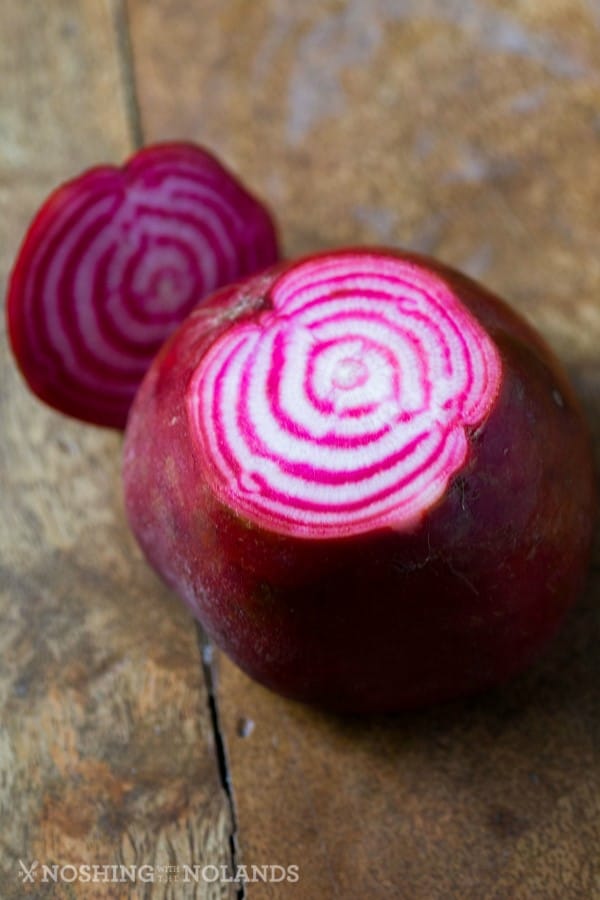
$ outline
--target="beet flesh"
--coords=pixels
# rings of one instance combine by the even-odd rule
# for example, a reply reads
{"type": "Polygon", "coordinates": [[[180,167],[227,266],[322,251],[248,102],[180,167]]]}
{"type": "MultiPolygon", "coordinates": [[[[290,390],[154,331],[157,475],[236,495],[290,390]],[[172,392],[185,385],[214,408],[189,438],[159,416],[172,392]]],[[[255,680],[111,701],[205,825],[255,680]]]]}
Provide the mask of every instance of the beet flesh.
{"type": "Polygon", "coordinates": [[[401,710],[468,694],[499,684],[526,667],[556,631],[582,587],[589,558],[596,508],[595,482],[589,436],[576,398],[559,363],[536,332],[503,302],[465,276],[424,257],[370,249],[336,252],[311,258],[340,260],[347,253],[376,260],[396,259],[444,285],[492,343],[501,365],[497,388],[479,422],[464,425],[468,451],[439,494],[411,519],[339,535],[289,533],[237,508],[216,488],[190,411],[199,369],[225,335],[271,319],[276,286],[308,262],[280,264],[266,273],[215,294],[187,319],[154,361],[135,400],[126,431],[124,459],[125,502],[130,523],[150,563],[179,594],[215,642],[250,676],[284,695],[340,710],[364,712],[401,710]]]}
{"type": "Polygon", "coordinates": [[[164,341],[200,301],[218,288],[270,266],[279,258],[274,224],[266,208],[209,152],[191,143],[163,143],[142,148],[121,167],[99,166],[88,170],[56,189],[38,211],[23,240],[11,275],[7,300],[8,329],[15,358],[31,390],[43,401],[61,412],[94,424],[123,429],[133,397],[147,369],[164,341]]]}

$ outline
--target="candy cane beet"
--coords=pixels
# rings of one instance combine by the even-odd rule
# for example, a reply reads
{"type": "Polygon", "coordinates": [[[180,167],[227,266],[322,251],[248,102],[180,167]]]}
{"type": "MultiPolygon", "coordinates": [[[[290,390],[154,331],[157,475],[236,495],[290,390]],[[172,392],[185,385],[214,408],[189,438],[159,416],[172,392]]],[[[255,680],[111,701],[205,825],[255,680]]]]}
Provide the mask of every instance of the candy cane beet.
{"type": "Polygon", "coordinates": [[[498,683],[526,666],[556,629],[581,586],[590,547],[595,507],[591,454],[585,425],[564,373],[539,336],[507,306],[471,280],[428,259],[380,250],[350,249],[284,264],[213,296],[189,318],[153,363],[134,404],[126,433],[124,477],[127,508],[132,527],[152,564],[185,600],[212,637],[251,675],[282,693],[344,710],[393,710],[447,698],[498,683]]]}
{"type": "Polygon", "coordinates": [[[271,291],[272,311],[264,312],[257,322],[231,329],[216,342],[197,369],[188,404],[211,485],[224,503],[265,528],[310,538],[338,537],[384,526],[404,526],[441,496],[451,476],[464,464],[467,453],[466,426],[476,426],[488,413],[500,388],[501,366],[497,351],[485,332],[438,278],[398,259],[347,255],[305,263],[280,278],[271,291]]]}
{"type": "Polygon", "coordinates": [[[209,153],[191,144],[163,144],[141,150],[121,168],[106,166],[91,169],[56,190],[40,209],[26,236],[12,274],[8,296],[9,331],[16,359],[31,389],[48,404],[68,414],[101,425],[123,427],[135,392],[159,346],[199,301],[215,289],[268,266],[278,258],[274,226],[266,209],[209,153]]]}

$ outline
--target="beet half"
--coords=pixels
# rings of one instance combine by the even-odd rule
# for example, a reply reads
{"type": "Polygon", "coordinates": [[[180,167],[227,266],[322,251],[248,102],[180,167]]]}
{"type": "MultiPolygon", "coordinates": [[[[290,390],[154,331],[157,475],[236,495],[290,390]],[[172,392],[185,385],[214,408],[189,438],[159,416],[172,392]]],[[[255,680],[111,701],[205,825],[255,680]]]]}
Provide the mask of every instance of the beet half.
{"type": "Polygon", "coordinates": [[[36,215],[23,241],[10,280],[7,309],[9,332],[16,360],[32,391],[52,407],[90,423],[123,428],[132,399],[146,371],[163,342],[202,299],[220,287],[272,265],[279,258],[275,229],[268,211],[208,151],[189,143],[170,143],[145,147],[120,167],[100,166],[86,171],[51,194],[36,215]]]}
{"type": "Polygon", "coordinates": [[[447,699],[496,685],[526,667],[556,630],[582,586],[590,550],[596,505],[593,467],[588,433],[566,376],[541,338],[504,303],[468,278],[427,258],[375,249],[349,249],[287,263],[214,295],[188,318],[153,363],[135,401],[126,432],[124,460],[125,499],[130,523],[149,561],[186,602],[211,637],[251,676],[285,695],[346,711],[392,711],[447,699]]]}

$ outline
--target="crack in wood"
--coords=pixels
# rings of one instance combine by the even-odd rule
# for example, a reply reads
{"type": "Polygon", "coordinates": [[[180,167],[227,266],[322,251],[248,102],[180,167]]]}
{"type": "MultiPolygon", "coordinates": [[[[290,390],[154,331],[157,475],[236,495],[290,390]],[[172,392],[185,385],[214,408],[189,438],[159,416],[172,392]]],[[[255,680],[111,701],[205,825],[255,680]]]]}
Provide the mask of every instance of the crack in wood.
{"type": "MultiPolygon", "coordinates": [[[[199,646],[213,732],[220,780],[229,805],[231,820],[231,831],[229,839],[232,873],[235,878],[238,869],[239,849],[237,816],[229,767],[227,757],[225,738],[220,722],[217,697],[214,663],[214,647],[200,626],[196,625],[199,646]]],[[[247,894],[245,884],[242,880],[236,887],[236,900],[247,900],[247,894]]]]}
{"type": "Polygon", "coordinates": [[[124,102],[133,145],[134,149],[140,149],[144,143],[144,138],[140,107],[136,86],[135,69],[131,39],[129,17],[127,0],[112,0],[111,6],[116,38],[117,53],[121,74],[121,79],[124,95],[124,102]]]}

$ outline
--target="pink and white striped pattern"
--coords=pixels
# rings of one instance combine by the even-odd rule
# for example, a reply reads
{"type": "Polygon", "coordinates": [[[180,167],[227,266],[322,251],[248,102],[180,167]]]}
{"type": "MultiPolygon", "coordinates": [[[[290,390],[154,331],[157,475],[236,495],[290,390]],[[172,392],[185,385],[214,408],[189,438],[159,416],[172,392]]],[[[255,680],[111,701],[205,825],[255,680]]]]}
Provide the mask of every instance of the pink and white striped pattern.
{"type": "Polygon", "coordinates": [[[262,313],[256,322],[231,328],[210,349],[199,363],[188,396],[188,409],[210,485],[221,501],[240,515],[272,531],[312,539],[347,536],[386,526],[401,529],[411,526],[443,494],[450,479],[466,461],[468,448],[465,426],[476,426],[487,416],[499,390],[502,368],[496,346],[444,281],[422,267],[391,254],[347,251],[305,260],[281,275],[271,289],[272,310],[262,313]]]}
{"type": "Polygon", "coordinates": [[[100,167],[87,171],[55,192],[38,213],[23,245],[11,279],[8,310],[11,339],[17,360],[32,389],[45,401],[67,413],[100,424],[122,427],[137,387],[161,344],[199,301],[217,288],[271,265],[278,257],[275,231],[268,213],[208,152],[190,144],[165,144],[143,149],[122,168],[100,167]]]}

